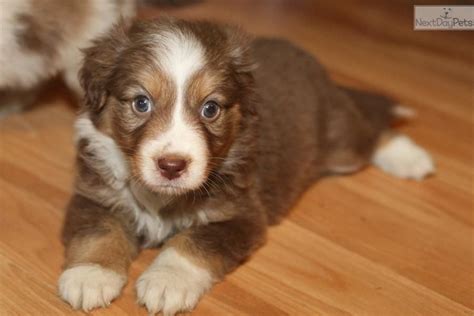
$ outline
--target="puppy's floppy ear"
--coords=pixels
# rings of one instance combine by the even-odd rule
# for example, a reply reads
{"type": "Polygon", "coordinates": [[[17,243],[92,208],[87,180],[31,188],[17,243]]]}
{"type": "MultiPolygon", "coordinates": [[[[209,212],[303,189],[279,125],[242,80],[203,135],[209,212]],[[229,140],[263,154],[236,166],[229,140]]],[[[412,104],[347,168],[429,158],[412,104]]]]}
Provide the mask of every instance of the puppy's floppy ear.
{"type": "Polygon", "coordinates": [[[232,62],[234,66],[235,71],[242,74],[251,73],[257,66],[253,58],[250,47],[253,38],[239,27],[235,26],[227,25],[223,28],[227,36],[228,46],[229,51],[228,52],[229,56],[232,58],[232,62]]]}
{"type": "Polygon", "coordinates": [[[128,25],[121,21],[110,32],[95,40],[92,46],[83,50],[84,55],[83,64],[79,72],[80,82],[84,92],[84,103],[86,108],[96,112],[100,111],[105,104],[108,96],[107,85],[110,78],[113,73],[115,66],[120,55],[127,45],[128,41],[127,31],[128,25]]]}

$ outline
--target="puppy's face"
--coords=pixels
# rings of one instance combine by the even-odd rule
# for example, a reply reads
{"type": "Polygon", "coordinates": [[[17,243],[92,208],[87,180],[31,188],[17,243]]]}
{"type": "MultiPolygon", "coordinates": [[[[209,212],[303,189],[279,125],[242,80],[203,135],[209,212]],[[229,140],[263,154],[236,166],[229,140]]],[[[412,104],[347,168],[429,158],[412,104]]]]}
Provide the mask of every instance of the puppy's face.
{"type": "Polygon", "coordinates": [[[249,78],[249,65],[244,60],[245,47],[233,37],[232,29],[218,29],[215,25],[204,23],[187,24],[183,22],[156,21],[134,25],[126,31],[122,30],[100,41],[87,52],[81,78],[86,92],[86,100],[95,116],[98,126],[112,137],[128,159],[132,177],[154,191],[169,194],[177,194],[196,189],[203,185],[211,172],[221,164],[238,134],[243,112],[243,94],[247,93],[249,78]],[[97,74],[100,69],[103,73],[97,74]]]}

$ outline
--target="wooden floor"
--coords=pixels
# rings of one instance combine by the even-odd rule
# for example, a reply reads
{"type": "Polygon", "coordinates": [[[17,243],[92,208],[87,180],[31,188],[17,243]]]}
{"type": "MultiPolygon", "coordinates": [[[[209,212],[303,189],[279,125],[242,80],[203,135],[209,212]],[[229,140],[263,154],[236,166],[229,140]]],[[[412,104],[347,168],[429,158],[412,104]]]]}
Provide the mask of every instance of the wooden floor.
{"type": "MultiPolygon", "coordinates": [[[[419,118],[400,128],[429,150],[436,160],[438,173],[426,181],[416,182],[395,179],[373,168],[369,168],[353,176],[328,178],[314,185],[301,200],[283,223],[271,229],[268,243],[245,264],[212,290],[197,308],[196,315],[423,315],[474,315],[473,138],[474,32],[412,32],[412,6],[410,1],[318,1],[222,1],[214,0],[176,9],[142,10],[142,17],[165,13],[191,18],[210,18],[239,23],[252,33],[288,37],[317,56],[337,81],[389,95],[417,110],[419,118]]],[[[53,84],[33,109],[0,122],[0,315],[60,315],[72,312],[56,295],[56,283],[63,259],[63,249],[59,238],[64,207],[71,193],[73,169],[72,125],[76,109],[63,87],[53,84]]],[[[93,315],[146,315],[146,311],[135,304],[134,281],[156,255],[157,250],[146,250],[131,267],[129,282],[122,296],[106,310],[94,311],[93,315]]]]}

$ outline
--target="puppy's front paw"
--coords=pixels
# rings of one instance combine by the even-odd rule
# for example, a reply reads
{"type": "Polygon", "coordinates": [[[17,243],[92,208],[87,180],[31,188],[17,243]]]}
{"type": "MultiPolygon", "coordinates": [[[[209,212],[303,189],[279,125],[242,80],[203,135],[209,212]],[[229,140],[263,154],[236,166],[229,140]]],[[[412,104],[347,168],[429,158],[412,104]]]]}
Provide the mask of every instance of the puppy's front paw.
{"type": "Polygon", "coordinates": [[[375,151],[373,159],[374,164],[386,172],[400,178],[404,178],[420,180],[429,175],[434,173],[435,169],[433,161],[430,155],[422,148],[416,144],[409,138],[405,136],[396,136],[383,146],[375,151]]]}
{"type": "Polygon", "coordinates": [[[158,257],[154,263],[141,276],[138,280],[136,285],[138,302],[146,306],[150,314],[155,314],[162,311],[164,315],[174,315],[179,312],[188,311],[192,310],[197,304],[201,296],[211,287],[213,282],[210,273],[205,269],[196,265],[183,256],[179,254],[172,248],[168,248],[162,253],[158,257]]]}
{"type": "Polygon", "coordinates": [[[81,265],[70,268],[64,271],[60,277],[59,282],[59,293],[62,299],[69,303],[75,309],[81,309],[88,311],[94,308],[108,306],[112,300],[116,298],[119,294],[126,281],[126,277],[113,271],[94,264],[81,265]]]}

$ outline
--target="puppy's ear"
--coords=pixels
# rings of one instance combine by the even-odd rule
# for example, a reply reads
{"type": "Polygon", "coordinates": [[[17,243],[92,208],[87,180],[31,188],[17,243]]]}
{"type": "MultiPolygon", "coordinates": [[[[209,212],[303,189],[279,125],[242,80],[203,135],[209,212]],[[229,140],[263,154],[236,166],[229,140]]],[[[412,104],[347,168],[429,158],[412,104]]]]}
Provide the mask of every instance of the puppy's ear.
{"type": "Polygon", "coordinates": [[[124,22],[120,22],[107,34],[95,40],[92,46],[83,50],[84,55],[83,64],[80,70],[79,76],[81,85],[84,91],[84,103],[85,107],[95,112],[99,112],[105,104],[108,96],[108,91],[107,86],[115,68],[118,59],[121,53],[127,45],[128,40],[127,31],[128,27],[124,22]]]}
{"type": "Polygon", "coordinates": [[[225,26],[225,31],[227,36],[228,42],[228,53],[232,60],[233,65],[236,72],[241,74],[250,73],[256,68],[256,64],[254,61],[251,51],[250,46],[253,39],[251,36],[240,28],[235,26],[225,26]]]}

